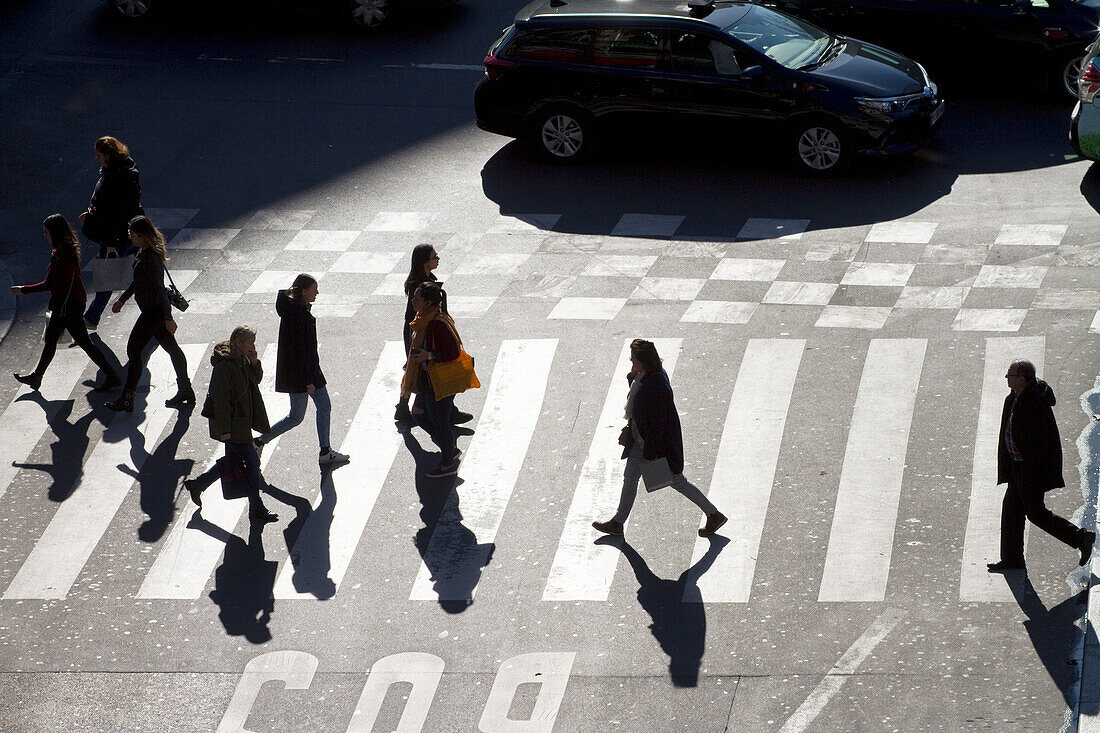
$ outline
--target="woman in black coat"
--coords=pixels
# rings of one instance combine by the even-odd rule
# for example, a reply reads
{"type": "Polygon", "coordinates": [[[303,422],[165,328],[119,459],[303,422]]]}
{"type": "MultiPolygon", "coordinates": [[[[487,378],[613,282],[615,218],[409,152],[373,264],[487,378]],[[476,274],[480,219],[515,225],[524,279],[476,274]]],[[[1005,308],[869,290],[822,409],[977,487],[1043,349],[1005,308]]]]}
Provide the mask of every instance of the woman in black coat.
{"type": "Polygon", "coordinates": [[[318,280],[304,273],[297,276],[288,290],[278,292],[276,310],[281,319],[280,323],[276,369],[275,391],[290,395],[290,413],[273,425],[270,430],[254,440],[257,449],[262,449],[264,444],[301,423],[304,419],[308,399],[312,398],[316,408],[316,421],[319,444],[319,464],[328,465],[349,462],[349,456],[333,450],[330,445],[331,405],[324,376],[320,368],[315,316],[311,314],[311,306],[319,292],[318,280]]]}
{"type": "Polygon", "coordinates": [[[136,216],[129,222],[129,235],[133,244],[141,250],[135,259],[133,281],[112,306],[112,311],[118,313],[132,295],[139,306],[140,313],[132,328],[127,344],[127,374],[123,392],[119,399],[106,405],[116,411],[132,412],[134,395],[144,364],[144,349],[153,338],[168,353],[175,372],[177,383],[177,394],[164,402],[166,406],[176,408],[195,403],[195,396],[189,377],[185,356],[174,335],[177,329],[164,285],[165,265],[168,258],[164,236],[146,216],[136,216]]]}
{"type": "MultiPolygon", "coordinates": [[[[140,203],[141,193],[138,170],[126,145],[113,137],[105,136],[97,139],[94,146],[96,158],[100,165],[100,172],[87,209],[77,218],[83,224],[82,231],[86,237],[99,245],[98,258],[102,258],[128,255],[133,250],[127,234],[128,223],[132,217],[143,213],[140,203]]],[[[110,298],[112,291],[99,291],[84,314],[87,329],[95,329],[110,298]]]]}
{"type": "MultiPolygon", "coordinates": [[[[410,272],[406,279],[404,286],[407,302],[403,325],[403,337],[406,355],[409,351],[411,340],[411,331],[410,324],[416,316],[416,311],[412,304],[413,294],[419,285],[426,282],[439,283],[433,271],[439,266],[440,257],[431,244],[421,244],[414,247],[411,256],[410,272]]],[[[398,402],[395,409],[395,422],[411,427],[414,422],[406,397],[398,402]]],[[[474,416],[453,407],[450,417],[452,424],[462,424],[471,421],[474,416]]],[[[443,314],[448,315],[447,296],[439,282],[442,297],[441,310],[443,314]]]]}
{"type": "Polygon", "coordinates": [[[636,338],[630,345],[632,370],[627,376],[630,387],[626,408],[628,423],[621,440],[624,445],[623,457],[627,460],[618,511],[610,521],[593,521],[592,526],[600,532],[617,536],[624,535],[624,524],[633,506],[644,463],[665,458],[673,477],[671,486],[698,506],[707,515],[706,523],[698,532],[700,536],[710,536],[728,520],[706,497],[703,493],[683,476],[684,459],[681,427],[669,380],[653,343],[636,338]]]}

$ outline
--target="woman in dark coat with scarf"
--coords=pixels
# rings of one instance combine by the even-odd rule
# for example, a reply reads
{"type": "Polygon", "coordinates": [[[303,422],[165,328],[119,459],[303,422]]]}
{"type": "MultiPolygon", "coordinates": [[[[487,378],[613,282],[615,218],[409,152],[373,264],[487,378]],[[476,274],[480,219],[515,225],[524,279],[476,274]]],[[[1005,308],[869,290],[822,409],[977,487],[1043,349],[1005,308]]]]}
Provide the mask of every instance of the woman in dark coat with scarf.
{"type": "Polygon", "coordinates": [[[331,405],[326,386],[327,382],[320,368],[315,316],[311,312],[311,306],[319,292],[318,280],[303,272],[297,276],[289,289],[279,292],[276,302],[276,310],[281,319],[279,331],[275,386],[276,392],[290,394],[290,413],[253,441],[258,449],[279,435],[300,424],[304,418],[308,399],[312,397],[316,410],[316,423],[320,449],[319,465],[327,465],[348,462],[351,458],[330,448],[330,427],[331,405]]]}
{"type": "Polygon", "coordinates": [[[94,391],[108,391],[122,383],[100,347],[91,341],[85,328],[82,316],[86,295],[80,272],[80,246],[78,238],[66,219],[60,214],[51,214],[43,223],[43,235],[53,249],[45,280],[37,284],[11,287],[12,294],[18,295],[50,291],[50,318],[43,337],[44,344],[38,364],[33,372],[26,374],[15,374],[15,379],[35,390],[39,389],[43,375],[55,355],[57,342],[62,332],[67,330],[76,344],[82,348],[89,357],[104,374],[104,380],[94,391]]]}
{"type": "MultiPolygon", "coordinates": [[[[114,137],[105,136],[96,140],[94,147],[96,158],[100,165],[100,172],[88,208],[79,217],[85,236],[99,245],[98,258],[102,258],[128,255],[133,250],[127,234],[128,221],[135,216],[143,213],[140,203],[141,193],[138,170],[130,155],[128,147],[114,137]]],[[[99,291],[84,314],[86,328],[94,330],[98,326],[103,312],[111,296],[111,291],[99,291]]]]}
{"type": "Polygon", "coordinates": [[[127,374],[123,392],[119,399],[106,405],[112,410],[132,412],[134,395],[144,364],[144,348],[154,338],[169,355],[176,375],[177,394],[165,401],[166,406],[176,408],[195,403],[195,397],[187,369],[186,358],[174,335],[177,329],[164,285],[165,263],[168,258],[164,237],[148,218],[138,215],[129,223],[129,235],[133,244],[141,250],[135,260],[133,281],[112,306],[113,312],[118,313],[129,298],[134,297],[140,310],[127,342],[127,374]]]}
{"type": "Polygon", "coordinates": [[[630,387],[626,408],[627,428],[624,432],[623,458],[627,460],[618,510],[611,520],[605,522],[595,521],[591,525],[599,531],[610,535],[623,536],[625,523],[633,506],[644,463],[663,458],[667,460],[673,479],[671,486],[698,506],[706,515],[706,524],[697,532],[701,536],[710,536],[727,521],[727,517],[717,510],[701,491],[683,477],[684,459],[681,427],[669,380],[653,343],[636,338],[630,345],[632,370],[627,376],[630,387]]]}
{"type": "MultiPolygon", "coordinates": [[[[433,271],[439,266],[440,257],[431,244],[421,244],[414,247],[411,256],[410,272],[404,284],[404,290],[407,297],[407,302],[403,326],[403,337],[406,354],[409,350],[411,337],[410,325],[417,313],[412,303],[413,293],[422,282],[439,283],[433,271]]],[[[414,421],[408,405],[407,398],[401,398],[395,409],[395,422],[411,426],[414,421]]],[[[452,424],[463,424],[473,419],[472,414],[453,408],[450,417],[452,424]]],[[[443,314],[449,315],[447,304],[447,295],[440,282],[439,285],[442,298],[440,307],[443,314]]]]}

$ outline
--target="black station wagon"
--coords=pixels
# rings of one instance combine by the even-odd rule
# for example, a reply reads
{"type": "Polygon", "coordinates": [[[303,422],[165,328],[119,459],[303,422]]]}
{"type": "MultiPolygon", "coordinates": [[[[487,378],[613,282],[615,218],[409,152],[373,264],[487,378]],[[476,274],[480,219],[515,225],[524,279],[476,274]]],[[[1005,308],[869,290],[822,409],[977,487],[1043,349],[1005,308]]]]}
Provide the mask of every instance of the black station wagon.
{"type": "Polygon", "coordinates": [[[537,0],[520,11],[484,60],[486,74],[475,91],[476,123],[484,130],[530,141],[549,159],[564,162],[580,159],[600,142],[627,140],[655,146],[675,137],[746,149],[768,139],[807,172],[824,175],[839,170],[857,153],[890,154],[909,152],[923,145],[940,127],[944,106],[937,87],[918,63],[883,48],[851,38],[831,34],[810,23],[750,2],[720,1],[691,6],[679,0],[537,0]]]}

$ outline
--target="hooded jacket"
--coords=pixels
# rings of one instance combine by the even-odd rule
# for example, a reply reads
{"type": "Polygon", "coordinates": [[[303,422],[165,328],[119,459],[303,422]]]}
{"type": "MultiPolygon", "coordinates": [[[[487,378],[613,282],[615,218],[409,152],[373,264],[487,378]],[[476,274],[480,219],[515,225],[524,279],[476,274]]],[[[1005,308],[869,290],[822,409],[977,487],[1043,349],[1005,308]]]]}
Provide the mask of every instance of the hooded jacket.
{"type": "Polygon", "coordinates": [[[263,374],[262,366],[258,358],[253,364],[233,353],[229,341],[216,344],[211,357],[212,371],[209,389],[212,412],[209,420],[210,436],[218,441],[225,432],[230,434],[229,443],[246,444],[253,440],[252,430],[263,433],[270,430],[269,420],[258,386],[263,374]]]}
{"type": "Polygon", "coordinates": [[[1004,437],[1009,415],[1012,414],[1012,436],[1014,443],[1022,455],[1024,475],[1029,487],[1040,488],[1044,491],[1065,486],[1062,470],[1062,445],[1052,408],[1057,402],[1051,387],[1042,379],[1034,379],[1018,395],[1011,390],[1004,403],[999,434],[998,457],[998,484],[1006,483],[1009,478],[1013,459],[1009,453],[1004,437]]]}
{"type": "Polygon", "coordinates": [[[311,384],[318,389],[326,385],[326,380],[320,368],[316,327],[316,321],[308,304],[291,298],[288,291],[279,291],[276,302],[276,310],[281,319],[279,331],[275,384],[275,391],[282,393],[298,393],[307,392],[307,385],[311,384]]]}
{"type": "MultiPolygon", "coordinates": [[[[684,458],[681,426],[674,402],[673,392],[666,372],[662,369],[659,373],[646,375],[643,382],[634,398],[631,419],[642,438],[644,458],[649,461],[665,457],[673,474],[682,474],[684,465],[684,458]]],[[[635,441],[632,432],[621,457],[627,458],[635,441]]],[[[632,383],[635,377],[628,374],[628,382],[632,383]]]]}
{"type": "Polygon", "coordinates": [[[96,219],[95,227],[100,231],[109,232],[107,244],[113,244],[120,241],[125,242],[127,235],[127,226],[130,219],[141,212],[140,198],[141,194],[138,169],[132,158],[127,157],[100,167],[100,174],[92,194],[88,209],[89,214],[96,219]]]}

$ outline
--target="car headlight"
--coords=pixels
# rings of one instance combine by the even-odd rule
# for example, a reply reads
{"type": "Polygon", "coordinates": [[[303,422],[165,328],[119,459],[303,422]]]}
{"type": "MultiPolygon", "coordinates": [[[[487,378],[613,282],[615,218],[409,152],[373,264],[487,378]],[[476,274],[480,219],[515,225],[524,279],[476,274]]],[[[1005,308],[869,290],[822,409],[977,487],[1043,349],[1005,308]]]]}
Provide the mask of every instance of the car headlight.
{"type": "Polygon", "coordinates": [[[871,98],[856,97],[855,100],[861,109],[872,114],[883,115],[890,115],[898,113],[904,110],[909,101],[909,97],[871,98]]]}

